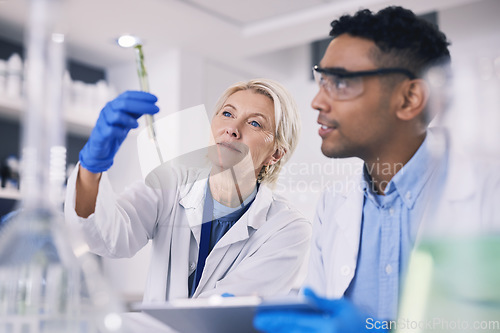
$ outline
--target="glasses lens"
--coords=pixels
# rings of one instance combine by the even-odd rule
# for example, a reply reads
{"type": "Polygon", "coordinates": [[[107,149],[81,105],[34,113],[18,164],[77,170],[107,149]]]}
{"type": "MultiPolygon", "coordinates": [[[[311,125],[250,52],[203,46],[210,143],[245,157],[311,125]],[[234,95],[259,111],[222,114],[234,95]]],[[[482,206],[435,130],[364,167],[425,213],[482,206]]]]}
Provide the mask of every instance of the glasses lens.
{"type": "Polygon", "coordinates": [[[313,75],[318,85],[326,90],[330,96],[336,100],[347,100],[352,99],[360,95],[363,91],[363,77],[349,77],[347,78],[336,75],[317,71],[318,70],[313,69],[313,75]]]}

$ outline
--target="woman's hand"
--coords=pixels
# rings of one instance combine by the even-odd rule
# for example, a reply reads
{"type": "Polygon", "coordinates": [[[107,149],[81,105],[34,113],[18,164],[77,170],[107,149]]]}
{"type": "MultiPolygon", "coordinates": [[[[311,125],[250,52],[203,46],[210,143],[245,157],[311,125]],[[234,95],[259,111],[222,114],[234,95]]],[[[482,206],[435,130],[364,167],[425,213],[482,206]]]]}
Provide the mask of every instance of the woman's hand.
{"type": "Polygon", "coordinates": [[[84,148],[80,152],[79,158],[82,166],[89,171],[93,173],[99,173],[108,170],[113,163],[114,157],[120,146],[126,137],[130,129],[138,127],[137,119],[144,114],[155,114],[160,110],[155,104],[157,100],[156,96],[146,92],[136,91],[126,91],[113,100],[107,103],[105,107],[101,110],[99,117],[84,148]]]}

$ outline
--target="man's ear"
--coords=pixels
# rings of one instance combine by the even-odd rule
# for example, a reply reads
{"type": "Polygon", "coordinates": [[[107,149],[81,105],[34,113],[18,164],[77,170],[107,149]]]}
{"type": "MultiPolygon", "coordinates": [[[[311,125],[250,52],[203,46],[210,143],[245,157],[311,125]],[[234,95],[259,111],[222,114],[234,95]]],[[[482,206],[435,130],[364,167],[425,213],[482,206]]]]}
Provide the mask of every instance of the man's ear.
{"type": "Polygon", "coordinates": [[[286,149],[282,148],[277,148],[273,154],[274,155],[271,155],[266,165],[272,165],[278,162],[286,153],[286,149]]]}
{"type": "Polygon", "coordinates": [[[420,116],[424,110],[426,105],[428,101],[430,90],[425,81],[421,79],[413,79],[415,80],[405,81],[401,88],[400,94],[401,92],[400,104],[396,113],[397,117],[402,120],[406,121],[411,120],[415,118],[420,116]]]}

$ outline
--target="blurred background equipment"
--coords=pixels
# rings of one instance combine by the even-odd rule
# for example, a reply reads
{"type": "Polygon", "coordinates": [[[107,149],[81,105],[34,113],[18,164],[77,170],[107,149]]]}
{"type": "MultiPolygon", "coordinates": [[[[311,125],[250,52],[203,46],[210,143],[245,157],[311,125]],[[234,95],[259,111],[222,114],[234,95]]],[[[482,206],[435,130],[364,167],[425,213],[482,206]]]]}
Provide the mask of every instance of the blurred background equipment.
{"type": "Polygon", "coordinates": [[[500,50],[493,48],[474,50],[475,54],[463,53],[453,59],[453,69],[449,82],[439,75],[449,75],[443,71],[429,74],[435,95],[434,107],[445,107],[438,116],[433,125],[443,127],[448,133],[447,170],[444,189],[441,193],[437,193],[426,217],[422,222],[419,242],[412,256],[403,292],[397,332],[460,332],[500,331],[500,176],[498,172],[500,168],[500,50]]]}
{"type": "Polygon", "coordinates": [[[64,143],[64,129],[62,123],[62,84],[65,60],[63,44],[65,36],[56,31],[61,0],[30,0],[30,22],[27,39],[27,56],[25,106],[20,180],[21,194],[20,204],[5,223],[0,231],[0,332],[18,333],[117,332],[121,329],[120,305],[102,276],[97,260],[87,252],[86,244],[75,236],[64,222],[62,211],[63,190],[66,177],[66,149],[64,143]]]}

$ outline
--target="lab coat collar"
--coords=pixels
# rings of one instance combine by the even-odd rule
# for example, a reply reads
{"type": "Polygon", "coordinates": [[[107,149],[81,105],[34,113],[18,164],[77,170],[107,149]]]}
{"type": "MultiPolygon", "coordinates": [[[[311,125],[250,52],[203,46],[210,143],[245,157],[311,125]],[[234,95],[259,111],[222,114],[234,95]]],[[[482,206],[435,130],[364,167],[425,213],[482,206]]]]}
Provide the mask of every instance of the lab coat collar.
{"type": "Polygon", "coordinates": [[[190,229],[199,247],[201,239],[201,228],[203,221],[203,208],[206,192],[206,188],[208,185],[208,178],[210,169],[201,169],[196,172],[188,172],[188,178],[184,184],[180,186],[179,193],[179,204],[184,207],[190,229]]]}
{"type": "Polygon", "coordinates": [[[435,157],[439,159],[439,168],[444,168],[446,180],[443,194],[447,201],[459,201],[469,199],[477,190],[475,180],[477,176],[474,171],[474,165],[475,161],[472,161],[470,157],[457,146],[453,142],[448,129],[441,127],[432,127],[427,132],[433,136],[431,151],[435,157]]]}
{"type": "Polygon", "coordinates": [[[186,183],[181,186],[180,191],[180,198],[179,203],[186,209],[190,209],[194,208],[203,207],[208,180],[210,169],[202,169],[193,176],[187,179],[186,183]]]}
{"type": "Polygon", "coordinates": [[[241,241],[245,240],[250,237],[250,229],[256,230],[257,229],[264,224],[267,219],[267,215],[272,199],[272,192],[267,186],[260,185],[255,199],[247,211],[243,215],[238,222],[233,225],[226,235],[223,236],[215,246],[215,248],[220,248],[241,241]]]}
{"type": "Polygon", "coordinates": [[[247,221],[247,225],[253,229],[257,229],[264,224],[267,219],[268,212],[270,208],[271,203],[273,200],[273,195],[271,189],[266,186],[262,184],[259,187],[256,197],[250,208],[244,216],[244,218],[246,214],[247,221]]]}
{"type": "MultiPolygon", "coordinates": [[[[343,197],[343,203],[339,203],[337,211],[334,216],[334,220],[339,227],[338,233],[342,251],[347,255],[342,260],[338,261],[336,269],[340,270],[344,266],[350,267],[354,271],[356,270],[357,260],[359,250],[363,204],[365,196],[362,185],[358,186],[353,186],[349,192],[345,194],[337,194],[343,197]]],[[[333,287],[333,292],[337,295],[343,295],[349,284],[352,278],[339,278],[333,287]]],[[[362,180],[361,173],[357,178],[357,184],[361,184],[362,180]]]]}
{"type": "MultiPolygon", "coordinates": [[[[183,206],[188,216],[188,223],[198,244],[200,241],[203,208],[210,169],[203,169],[194,174],[192,178],[187,180],[185,185],[181,186],[179,203],[183,206]]],[[[250,236],[248,228],[257,229],[265,223],[272,200],[272,192],[266,185],[260,185],[255,199],[249,209],[231,229],[227,232],[228,237],[222,237],[216,245],[217,248],[246,239],[250,236]]]]}
{"type": "MultiPolygon", "coordinates": [[[[192,181],[188,180],[186,184],[181,187],[180,194],[180,198],[179,203],[186,209],[203,207],[208,179],[210,170],[203,170],[197,174],[196,180],[192,181]]],[[[256,195],[255,199],[250,208],[242,217],[247,217],[248,222],[248,226],[257,229],[265,222],[268,210],[272,201],[272,191],[266,186],[261,184],[256,195]]]]}
{"type": "Polygon", "coordinates": [[[234,258],[233,260],[237,257],[247,240],[253,232],[265,223],[273,198],[272,191],[266,186],[260,185],[256,196],[252,204],[238,222],[234,224],[231,228],[217,243],[207,258],[206,265],[199,284],[193,296],[196,297],[203,291],[206,284],[210,277],[209,272],[214,272],[221,261],[224,257],[234,258]]]}
{"type": "MultiPolygon", "coordinates": [[[[350,230],[357,229],[359,232],[359,228],[353,228],[351,224],[355,221],[361,221],[361,216],[364,199],[364,192],[366,184],[363,180],[363,176],[361,173],[355,177],[352,184],[360,184],[357,186],[352,186],[348,192],[338,194],[345,198],[344,204],[340,205],[335,216],[337,223],[342,229],[346,230],[350,230]]],[[[358,238],[359,234],[350,234],[349,237],[353,242],[358,238]]]]}
{"type": "Polygon", "coordinates": [[[473,162],[465,154],[455,150],[450,149],[448,161],[448,171],[446,185],[444,194],[445,198],[449,198],[450,201],[460,201],[465,200],[473,196],[477,190],[475,180],[477,176],[474,171],[473,162]]]}

